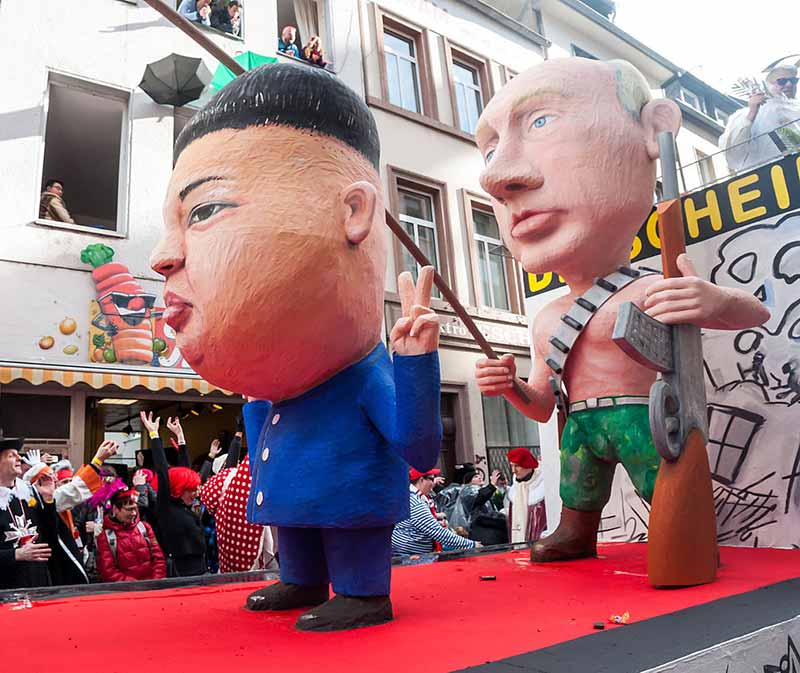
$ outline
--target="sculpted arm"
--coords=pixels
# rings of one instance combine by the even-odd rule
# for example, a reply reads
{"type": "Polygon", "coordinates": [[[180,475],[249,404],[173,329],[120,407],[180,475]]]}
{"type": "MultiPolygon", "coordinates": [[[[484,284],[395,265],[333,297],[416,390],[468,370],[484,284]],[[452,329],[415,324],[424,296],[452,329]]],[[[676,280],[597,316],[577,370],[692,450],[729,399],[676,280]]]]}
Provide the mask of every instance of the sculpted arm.
{"type": "Polygon", "coordinates": [[[476,380],[483,395],[492,396],[503,395],[520,413],[539,422],[545,422],[551,417],[555,402],[548,380],[549,370],[544,361],[543,355],[546,351],[548,334],[547,319],[549,306],[544,308],[539,319],[534,326],[534,360],[531,374],[527,382],[516,375],[516,367],[513,355],[504,355],[499,360],[481,359],[476,364],[476,380]],[[513,379],[516,379],[531,401],[525,403],[513,390],[513,379]]]}
{"type": "Polygon", "coordinates": [[[763,324],[770,318],[769,310],[753,295],[738,289],[720,287],[698,277],[693,265],[686,255],[682,254],[677,261],[683,277],[659,280],[647,288],[644,308],[648,315],[667,324],[692,324],[700,328],[730,330],[739,330],[763,324]]]}

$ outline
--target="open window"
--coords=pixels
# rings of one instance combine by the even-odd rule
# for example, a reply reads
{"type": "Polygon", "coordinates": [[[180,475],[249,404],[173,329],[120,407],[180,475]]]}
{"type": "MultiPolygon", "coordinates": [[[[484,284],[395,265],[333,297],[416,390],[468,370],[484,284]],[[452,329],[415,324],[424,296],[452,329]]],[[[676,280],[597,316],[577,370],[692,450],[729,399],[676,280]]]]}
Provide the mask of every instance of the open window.
{"type": "Polygon", "coordinates": [[[223,33],[231,37],[244,39],[244,0],[175,0],[175,9],[185,18],[201,28],[212,29],[223,33]]]}
{"type": "Polygon", "coordinates": [[[127,187],[129,124],[128,120],[129,92],[51,73],[49,85],[42,179],[38,221],[44,224],[69,228],[87,228],[125,234],[127,187]]]}
{"type": "Polygon", "coordinates": [[[277,0],[277,23],[279,34],[278,39],[285,27],[291,26],[296,28],[295,44],[302,55],[303,48],[308,44],[311,37],[316,36],[321,39],[321,46],[326,57],[330,57],[327,49],[331,46],[326,44],[326,36],[321,34],[320,30],[323,25],[320,15],[320,7],[315,0],[277,0]]]}

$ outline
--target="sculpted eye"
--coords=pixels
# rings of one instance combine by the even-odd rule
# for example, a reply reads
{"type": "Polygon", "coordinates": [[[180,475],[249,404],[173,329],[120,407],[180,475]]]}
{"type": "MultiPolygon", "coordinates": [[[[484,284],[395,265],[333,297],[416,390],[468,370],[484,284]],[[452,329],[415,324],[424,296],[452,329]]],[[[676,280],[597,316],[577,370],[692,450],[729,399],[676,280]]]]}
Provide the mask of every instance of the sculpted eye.
{"type": "Polygon", "coordinates": [[[531,125],[531,128],[537,128],[535,129],[541,128],[549,122],[554,119],[554,115],[543,115],[536,118],[531,125]]]}
{"type": "Polygon", "coordinates": [[[188,227],[208,219],[219,212],[227,208],[236,206],[235,204],[222,202],[216,202],[214,203],[209,203],[196,206],[190,213],[188,221],[188,227]]]}
{"type": "Polygon", "coordinates": [[[495,152],[495,150],[489,150],[486,154],[484,158],[485,163],[488,164],[491,160],[495,152]]]}

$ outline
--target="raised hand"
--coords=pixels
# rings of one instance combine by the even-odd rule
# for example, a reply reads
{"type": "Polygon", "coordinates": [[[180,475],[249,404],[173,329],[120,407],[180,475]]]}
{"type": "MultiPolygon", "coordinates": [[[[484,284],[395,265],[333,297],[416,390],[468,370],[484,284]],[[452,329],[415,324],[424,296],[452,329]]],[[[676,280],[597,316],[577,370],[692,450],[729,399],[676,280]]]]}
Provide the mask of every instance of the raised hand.
{"type": "Polygon", "coordinates": [[[58,462],[58,458],[55,457],[48,453],[44,453],[41,457],[42,461],[47,464],[50,465],[54,464],[54,463],[58,462]]]}
{"type": "Polygon", "coordinates": [[[26,463],[31,467],[41,462],[42,462],[41,454],[40,450],[32,449],[28,450],[24,456],[22,456],[22,460],[26,463]]]}
{"type": "Polygon", "coordinates": [[[496,469],[494,470],[493,470],[490,476],[490,481],[491,485],[496,486],[500,480],[501,474],[500,470],[496,469]]]}
{"type": "Polygon", "coordinates": [[[36,485],[36,489],[45,502],[52,502],[54,498],[55,488],[55,480],[52,474],[46,474],[39,479],[36,485]]]}
{"type": "Polygon", "coordinates": [[[221,450],[221,446],[218,439],[214,439],[211,444],[209,450],[209,457],[212,459],[216,458],[219,454],[221,450]]]}
{"type": "Polygon", "coordinates": [[[142,471],[138,469],[134,474],[132,478],[132,484],[135,488],[135,486],[144,486],[146,483],[146,477],[142,471]]]}
{"type": "Polygon", "coordinates": [[[427,266],[421,269],[415,286],[412,275],[408,272],[401,273],[398,278],[398,287],[401,301],[402,315],[395,324],[390,334],[390,341],[393,351],[400,355],[418,355],[436,351],[439,343],[439,320],[430,305],[434,271],[433,267],[427,266]]]}
{"type": "Polygon", "coordinates": [[[106,440],[101,443],[96,452],[95,457],[100,463],[104,463],[107,459],[116,455],[119,449],[119,445],[116,441],[106,440]]]}
{"type": "Polygon", "coordinates": [[[498,359],[482,358],[476,362],[476,381],[481,393],[488,396],[498,396],[511,391],[516,373],[516,366],[514,356],[507,354],[498,359]]]}
{"type": "Polygon", "coordinates": [[[159,429],[160,421],[160,417],[153,418],[153,412],[140,411],[140,418],[143,425],[148,432],[149,433],[158,433],[159,429]]]}
{"type": "Polygon", "coordinates": [[[168,417],[167,422],[167,426],[170,431],[177,436],[179,436],[184,432],[181,425],[180,420],[177,416],[175,417],[168,417]]]}

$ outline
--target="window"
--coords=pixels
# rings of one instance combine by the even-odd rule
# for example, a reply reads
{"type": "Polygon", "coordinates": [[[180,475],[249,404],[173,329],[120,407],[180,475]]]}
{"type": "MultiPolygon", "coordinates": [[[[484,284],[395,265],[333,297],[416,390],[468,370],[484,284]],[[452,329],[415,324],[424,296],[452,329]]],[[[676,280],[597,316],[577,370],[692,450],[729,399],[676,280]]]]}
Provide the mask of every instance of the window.
{"type": "Polygon", "coordinates": [[[383,100],[395,107],[412,113],[425,115],[437,119],[437,111],[434,92],[431,84],[427,46],[428,36],[427,30],[420,28],[400,19],[385,14],[374,2],[375,20],[378,52],[384,55],[379,60],[383,100]]]}
{"type": "Polygon", "coordinates": [[[489,472],[495,469],[499,469],[510,476],[510,470],[506,456],[509,449],[517,447],[528,447],[536,457],[540,457],[540,443],[538,427],[537,423],[519,413],[516,409],[501,396],[493,397],[482,396],[485,435],[489,472]]]}
{"type": "Polygon", "coordinates": [[[490,68],[488,60],[453,45],[445,39],[445,49],[447,60],[453,111],[454,125],[465,133],[474,134],[479,116],[491,96],[491,83],[488,75],[490,68]]]}
{"type": "MultiPolygon", "coordinates": [[[[397,189],[400,200],[400,209],[399,220],[416,244],[433,264],[436,269],[440,269],[436,228],[436,223],[434,213],[433,199],[428,195],[404,189],[397,189]]],[[[403,249],[403,270],[410,270],[416,282],[421,267],[406,249],[403,249]]],[[[439,297],[439,290],[434,287],[432,292],[433,296],[439,297]]]]}
{"type": "MultiPolygon", "coordinates": [[[[234,5],[229,9],[230,0],[212,0],[200,6],[200,12],[195,5],[187,6],[180,13],[187,19],[195,23],[201,28],[211,28],[235,38],[244,39],[244,4],[243,0],[238,0],[238,6],[234,5]]],[[[181,11],[182,0],[176,0],[175,9],[181,11]]]]}
{"type": "Polygon", "coordinates": [[[511,69],[506,66],[501,66],[501,72],[503,80],[503,84],[506,84],[519,74],[517,72],[511,69]]]}
{"type": "Polygon", "coordinates": [[[703,185],[707,185],[716,181],[716,174],[712,159],[708,155],[697,149],[695,149],[695,154],[697,159],[697,163],[701,179],[703,185]]]}
{"type": "Polygon", "coordinates": [[[766,419],[758,414],[745,410],[723,405],[708,404],[708,451],[712,477],[723,484],[734,483],[747,456],[753,439],[766,419]]]}
{"type": "Polygon", "coordinates": [[[388,97],[390,102],[409,111],[421,113],[422,112],[418,66],[416,55],[416,46],[413,40],[407,38],[385,30],[384,35],[384,53],[387,77],[388,91],[388,97]]]}
{"type": "Polygon", "coordinates": [[[124,234],[125,211],[127,194],[129,92],[58,75],[50,74],[41,195],[38,222],[70,228],[88,228],[124,234]],[[62,193],[58,193],[56,184],[47,188],[47,183],[54,180],[60,184],[62,193]]]}
{"type": "Polygon", "coordinates": [[[715,117],[723,126],[727,125],[730,115],[726,112],[717,108],[714,112],[715,112],[715,117]]]}
{"type": "Polygon", "coordinates": [[[502,243],[497,222],[494,215],[484,209],[472,207],[472,219],[474,230],[474,242],[478,265],[478,275],[481,298],[483,304],[495,308],[506,310],[510,310],[506,258],[511,256],[502,243]]]}
{"type": "MultiPolygon", "coordinates": [[[[453,278],[450,267],[452,256],[448,227],[446,185],[422,176],[400,170],[392,166],[388,166],[390,190],[389,196],[391,208],[400,223],[450,287],[453,287],[453,278]]],[[[416,281],[420,267],[401,243],[394,239],[396,269],[410,271],[416,281]]],[[[436,297],[441,297],[438,289],[434,286],[432,294],[436,297]]]]}
{"type": "Polygon", "coordinates": [[[474,134],[479,117],[483,109],[483,97],[480,80],[477,70],[459,62],[453,62],[453,76],[456,95],[457,115],[460,129],[467,133],[474,134]]]}
{"type": "Polygon", "coordinates": [[[574,44],[571,44],[573,56],[578,57],[594,60],[599,60],[598,58],[589,52],[581,48],[574,44]]]}
{"type": "Polygon", "coordinates": [[[470,256],[472,284],[472,294],[476,306],[485,307],[522,314],[524,297],[522,270],[503,244],[497,223],[490,202],[487,197],[462,190],[462,196],[467,234],[467,239],[470,243],[470,256]]]}
{"type": "Polygon", "coordinates": [[[307,45],[311,37],[316,36],[321,37],[321,46],[326,59],[331,57],[329,46],[325,35],[320,35],[320,27],[325,25],[320,12],[320,8],[314,0],[277,0],[277,25],[279,37],[285,27],[291,26],[296,28],[295,44],[302,53],[302,49],[307,45]]]}
{"type": "Polygon", "coordinates": [[[703,113],[703,108],[702,103],[699,97],[695,94],[687,90],[682,88],[680,91],[681,100],[688,105],[693,108],[703,113]]]}

